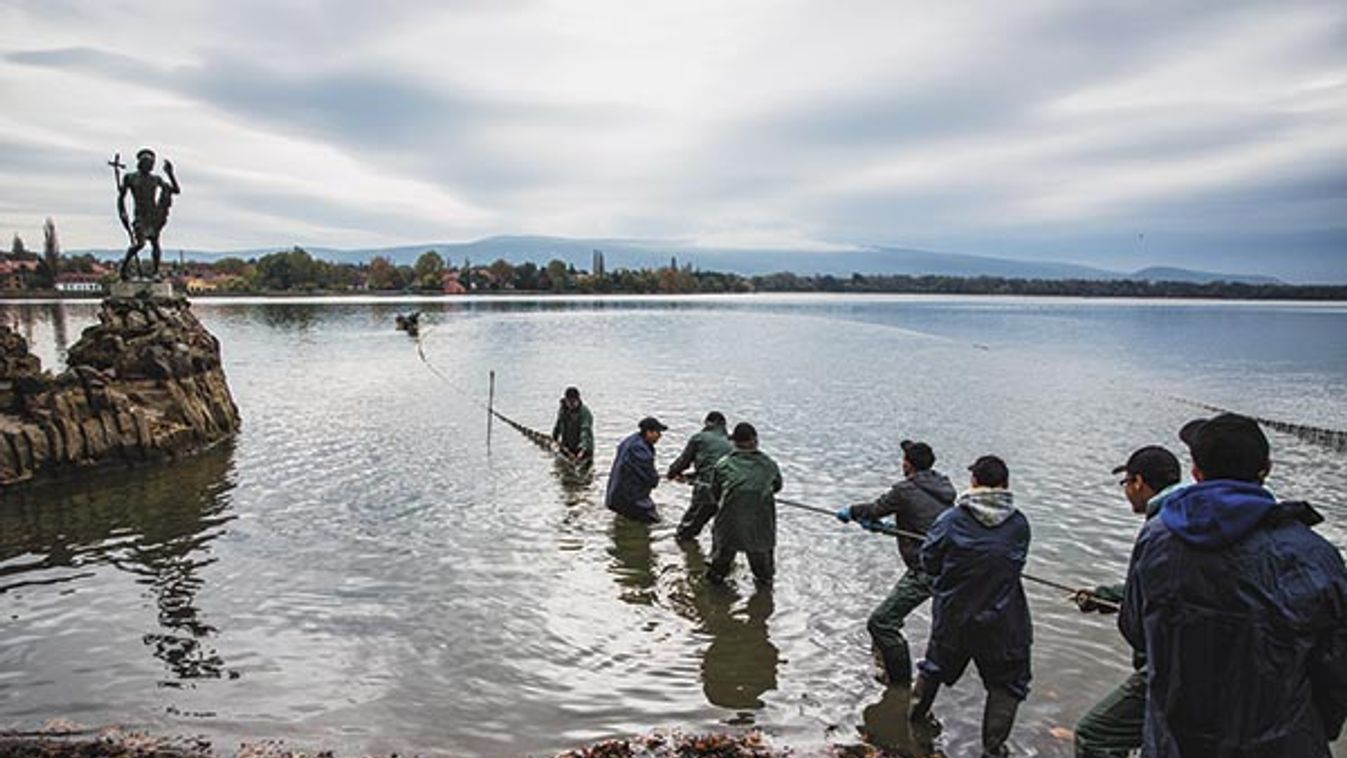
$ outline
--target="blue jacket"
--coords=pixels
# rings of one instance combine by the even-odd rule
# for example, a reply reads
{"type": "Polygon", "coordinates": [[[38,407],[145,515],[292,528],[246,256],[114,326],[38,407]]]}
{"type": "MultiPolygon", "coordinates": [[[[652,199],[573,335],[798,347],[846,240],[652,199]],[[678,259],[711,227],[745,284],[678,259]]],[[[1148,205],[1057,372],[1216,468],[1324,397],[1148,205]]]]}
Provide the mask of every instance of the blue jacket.
{"type": "Polygon", "coordinates": [[[1347,716],[1347,570],[1337,549],[1308,528],[1323,519],[1305,503],[1280,503],[1260,484],[1214,479],[1191,486],[1166,499],[1158,517],[1149,520],[1134,545],[1119,626],[1131,645],[1149,657],[1143,756],[1157,758],[1200,756],[1207,758],[1328,758],[1330,741],[1338,735],[1347,716]]]}
{"type": "Polygon", "coordinates": [[[1014,506],[1010,490],[976,488],[960,495],[955,505],[942,513],[935,521],[921,548],[922,569],[934,577],[930,645],[966,653],[982,660],[1028,661],[1032,639],[1031,621],[1020,578],[1031,537],[1028,521],[1014,506]]]}
{"type": "Polygon", "coordinates": [[[619,444],[611,470],[606,492],[605,504],[610,510],[629,514],[632,510],[654,512],[654,506],[648,495],[659,483],[659,474],[655,467],[655,447],[645,440],[641,431],[627,437],[619,444]]]}

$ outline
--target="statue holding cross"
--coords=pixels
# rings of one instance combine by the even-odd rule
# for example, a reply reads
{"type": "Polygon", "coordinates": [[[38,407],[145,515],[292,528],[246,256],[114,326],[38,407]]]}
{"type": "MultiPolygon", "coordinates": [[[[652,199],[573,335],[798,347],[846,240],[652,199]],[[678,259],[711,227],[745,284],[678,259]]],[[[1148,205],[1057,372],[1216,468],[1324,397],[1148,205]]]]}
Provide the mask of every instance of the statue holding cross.
{"type": "Polygon", "coordinates": [[[167,181],[153,173],[156,156],[153,150],[146,148],[137,152],[137,170],[122,176],[122,169],[127,167],[121,163],[119,153],[110,162],[118,190],[117,208],[121,222],[128,234],[130,244],[120,267],[120,277],[123,282],[131,279],[131,263],[134,258],[137,278],[144,277],[138,255],[148,241],[152,249],[152,268],[150,274],[157,281],[161,279],[159,271],[161,258],[160,233],[166,224],[173,197],[181,192],[171,162],[164,160],[164,167],[167,181]],[[128,192],[134,200],[134,217],[129,217],[126,202],[128,192]]]}

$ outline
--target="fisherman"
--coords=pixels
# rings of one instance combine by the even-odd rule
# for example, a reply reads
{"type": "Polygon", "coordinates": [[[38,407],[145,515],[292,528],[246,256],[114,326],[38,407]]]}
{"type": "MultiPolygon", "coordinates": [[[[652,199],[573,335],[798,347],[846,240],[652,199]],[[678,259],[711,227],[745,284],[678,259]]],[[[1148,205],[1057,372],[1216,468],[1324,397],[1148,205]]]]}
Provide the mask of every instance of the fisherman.
{"type": "Polygon", "coordinates": [[[1323,518],[1305,502],[1280,502],[1262,485],[1271,469],[1269,443],[1256,422],[1246,417],[1227,413],[1187,423],[1179,434],[1191,452],[1195,483],[1165,499],[1157,516],[1145,524],[1133,550],[1119,626],[1131,645],[1149,657],[1142,754],[1146,758],[1225,758],[1263,756],[1327,758],[1347,716],[1347,569],[1337,548],[1310,529],[1323,518]]]}
{"type": "Polygon", "coordinates": [[[745,552],[756,583],[760,587],[770,587],[774,574],[774,553],[776,534],[776,508],[774,494],[782,488],[782,477],[777,464],[758,448],[758,433],[750,423],[742,422],[736,425],[730,438],[735,448],[716,463],[712,471],[711,491],[718,508],[712,529],[713,545],[707,580],[715,585],[724,583],[738,551],[745,552]]]}
{"type": "Polygon", "coordinates": [[[638,431],[624,439],[619,445],[610,473],[605,500],[606,507],[628,518],[647,523],[653,523],[661,520],[650,493],[658,484],[660,477],[655,465],[655,445],[667,427],[654,417],[645,417],[638,423],[638,431]]]}
{"type": "Polygon", "coordinates": [[[705,525],[715,515],[717,508],[716,502],[711,493],[711,476],[714,465],[734,449],[726,433],[727,419],[718,411],[710,411],[705,418],[703,428],[689,439],[680,455],[668,468],[666,476],[669,480],[680,479],[689,466],[695,465],[691,503],[680,522],[674,538],[679,541],[695,540],[705,525]]]}
{"type": "Polygon", "coordinates": [[[910,721],[933,729],[939,726],[929,712],[941,684],[954,685],[972,659],[987,690],[982,727],[983,758],[1008,755],[1007,740],[1012,729],[1018,705],[1029,693],[1032,627],[1021,579],[1030,539],[1029,521],[1014,507],[1007,466],[998,456],[980,456],[971,467],[971,489],[957,497],[956,506],[941,513],[928,533],[920,552],[923,569],[934,578],[930,639],[913,688],[910,721]]]}
{"type": "MultiPolygon", "coordinates": [[[[933,470],[935,455],[928,443],[903,440],[901,444],[903,479],[874,501],[846,506],[837,511],[837,517],[845,523],[854,520],[863,523],[878,521],[889,515],[895,515],[897,528],[908,533],[925,534],[939,515],[955,503],[956,491],[946,476],[933,470]]],[[[905,617],[931,597],[932,578],[922,570],[920,562],[921,540],[914,537],[898,536],[898,548],[906,570],[890,593],[869,616],[867,627],[872,640],[872,649],[881,669],[880,682],[891,685],[908,685],[911,680],[911,659],[908,645],[903,633],[905,617]]]]}
{"type": "MultiPolygon", "coordinates": [[[[1075,732],[1075,753],[1078,758],[1125,758],[1133,750],[1141,747],[1145,708],[1146,658],[1143,652],[1133,651],[1133,673],[1080,719],[1075,732]]],[[[1123,465],[1113,469],[1113,474],[1125,474],[1120,484],[1133,512],[1149,520],[1157,513],[1166,498],[1181,488],[1180,464],[1174,454],[1162,446],[1150,445],[1135,450],[1123,465]]],[[[1120,583],[1077,592],[1075,599],[1082,612],[1114,613],[1123,600],[1126,585],[1120,583]]]]}
{"type": "Polygon", "coordinates": [[[552,433],[552,437],[564,453],[578,463],[592,462],[594,447],[592,414],[586,405],[582,402],[578,388],[571,386],[566,388],[558,410],[552,433]]]}

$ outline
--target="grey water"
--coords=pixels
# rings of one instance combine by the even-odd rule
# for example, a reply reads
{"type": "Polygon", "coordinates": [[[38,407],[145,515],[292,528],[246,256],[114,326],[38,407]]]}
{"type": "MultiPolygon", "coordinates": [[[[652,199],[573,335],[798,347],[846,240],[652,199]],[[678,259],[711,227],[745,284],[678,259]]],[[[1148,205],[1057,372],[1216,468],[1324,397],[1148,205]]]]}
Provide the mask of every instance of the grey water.
{"type": "MultiPolygon", "coordinates": [[[[30,729],[57,717],[88,725],[123,724],[165,734],[203,734],[225,749],[244,739],[277,738],[296,748],[454,755],[538,755],[664,726],[691,732],[755,727],[806,754],[868,739],[906,744],[902,697],[874,682],[864,619],[902,573],[893,541],[809,512],[780,508],[775,590],[757,593],[741,564],[727,593],[700,581],[710,537],[684,550],[671,537],[689,493],[669,483],[654,493],[667,521],[650,528],[623,521],[602,507],[602,482],[575,476],[517,432],[497,422],[486,444],[488,372],[496,371],[495,405],[513,419],[548,431],[563,387],[577,384],[595,415],[600,467],[641,416],[654,413],[672,427],[657,450],[664,467],[711,408],[758,426],[763,448],[782,465],[787,498],[829,507],[876,497],[899,475],[899,439],[930,441],[941,469],[964,485],[967,464],[983,452],[1002,455],[1034,534],[1028,571],[1075,586],[1121,582],[1138,523],[1110,472],[1134,447],[1155,442],[1182,451],[1175,431],[1206,404],[1304,425],[1347,429],[1347,304],[1228,303],[962,297],[751,296],[743,297],[196,300],[193,311],[218,338],[244,427],[233,443],[177,464],[112,472],[0,494],[0,728],[30,729]],[[424,364],[393,316],[422,309],[424,364]]],[[[1071,756],[1066,729],[1129,672],[1129,655],[1111,617],[1081,614],[1057,592],[1027,585],[1035,626],[1034,683],[1011,740],[1016,755],[1071,756]]],[[[1274,431],[1272,487],[1281,497],[1310,499],[1328,519],[1318,530],[1341,549],[1347,542],[1345,453],[1274,431]]],[[[96,316],[95,302],[0,303],[0,317],[24,333],[47,367],[61,368],[65,349],[96,316]]],[[[972,671],[935,703],[945,729],[937,744],[953,757],[977,745],[983,689],[972,671]]],[[[929,619],[925,606],[908,623],[915,655],[924,647],[929,619]]]]}

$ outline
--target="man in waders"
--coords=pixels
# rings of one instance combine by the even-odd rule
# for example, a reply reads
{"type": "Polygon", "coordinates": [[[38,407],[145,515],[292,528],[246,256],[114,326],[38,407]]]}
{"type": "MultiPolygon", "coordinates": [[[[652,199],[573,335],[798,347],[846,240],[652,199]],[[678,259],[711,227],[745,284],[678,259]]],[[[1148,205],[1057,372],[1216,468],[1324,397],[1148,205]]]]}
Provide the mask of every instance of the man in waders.
{"type": "Polygon", "coordinates": [[[668,468],[666,477],[671,480],[680,478],[689,466],[695,465],[691,503],[681,520],[675,535],[676,541],[692,541],[716,513],[716,502],[711,492],[711,476],[714,465],[723,457],[731,452],[733,448],[726,431],[727,421],[723,414],[717,411],[712,411],[705,417],[703,429],[691,437],[680,455],[668,468]]]}
{"type": "Polygon", "coordinates": [[[941,684],[952,685],[958,681],[970,661],[974,661],[987,692],[982,724],[983,758],[1008,756],[1007,742],[1019,704],[1027,695],[1030,678],[1031,619],[1020,579],[1030,540],[1029,522],[1014,506],[1006,463],[994,456],[982,456],[970,467],[972,488],[958,497],[955,506],[939,516],[928,533],[920,552],[923,569],[934,578],[931,633],[924,659],[918,663],[918,676],[913,688],[912,722],[932,729],[938,726],[929,711],[941,684]]]}
{"type": "Polygon", "coordinates": [[[738,423],[730,436],[735,448],[712,468],[711,491],[718,508],[712,530],[713,544],[707,580],[714,584],[724,583],[738,551],[745,552],[756,583],[762,587],[770,586],[774,575],[774,552],[776,533],[776,514],[774,494],[782,488],[782,478],[777,464],[759,449],[756,429],[749,423],[738,423]]]}
{"type": "Polygon", "coordinates": [[[610,473],[605,499],[606,507],[626,517],[647,523],[657,522],[661,519],[649,494],[658,484],[660,477],[655,465],[655,445],[667,427],[654,417],[645,417],[639,423],[637,432],[624,439],[619,445],[610,473]]]}
{"type": "Polygon", "coordinates": [[[561,400],[551,437],[560,445],[563,451],[577,462],[592,462],[594,446],[592,427],[593,423],[591,411],[582,403],[578,387],[567,387],[561,400]]]}
{"type": "MultiPolygon", "coordinates": [[[[1133,651],[1133,673],[1080,719],[1075,732],[1075,751],[1077,758],[1125,758],[1133,750],[1141,747],[1145,708],[1146,658],[1143,652],[1133,651]]],[[[1123,465],[1113,469],[1113,474],[1123,474],[1120,484],[1133,512],[1149,520],[1158,512],[1164,500],[1181,487],[1181,471],[1178,459],[1164,447],[1152,445],[1135,450],[1123,465]]],[[[1119,584],[1078,591],[1075,599],[1082,612],[1114,613],[1123,600],[1126,585],[1119,584]],[[1100,605],[1097,600],[1104,601],[1110,605],[1100,605]]]]}
{"type": "Polygon", "coordinates": [[[1264,757],[1329,758],[1329,743],[1340,735],[1347,713],[1347,568],[1337,548],[1310,529],[1323,519],[1305,502],[1280,502],[1262,485],[1271,468],[1268,440],[1254,420],[1232,413],[1185,424],[1179,436],[1190,447],[1195,483],[1165,498],[1157,517],[1146,522],[1133,550],[1119,626],[1133,648],[1147,654],[1148,671],[1142,755],[1148,758],[1260,758],[1264,757]]]}
{"type": "MultiPolygon", "coordinates": [[[[899,444],[903,452],[902,467],[904,478],[873,502],[846,506],[837,511],[837,517],[845,523],[854,520],[864,524],[895,514],[897,529],[924,535],[940,514],[955,503],[956,492],[948,478],[932,469],[936,457],[928,443],[904,440],[899,444]]],[[[922,570],[920,562],[921,539],[898,536],[898,548],[906,570],[890,593],[869,616],[867,627],[872,640],[872,648],[883,672],[879,678],[884,684],[905,685],[911,682],[911,659],[908,645],[903,633],[905,617],[931,597],[932,578],[922,570]]]]}

